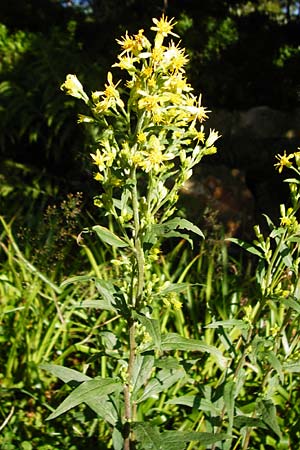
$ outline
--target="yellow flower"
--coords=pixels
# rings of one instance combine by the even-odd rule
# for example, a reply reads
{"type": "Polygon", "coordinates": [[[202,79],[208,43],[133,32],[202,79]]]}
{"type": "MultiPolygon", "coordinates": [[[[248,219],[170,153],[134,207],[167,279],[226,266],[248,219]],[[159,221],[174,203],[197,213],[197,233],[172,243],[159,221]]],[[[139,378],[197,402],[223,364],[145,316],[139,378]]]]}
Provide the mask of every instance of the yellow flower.
{"type": "Polygon", "coordinates": [[[168,21],[168,18],[164,16],[164,13],[162,16],[159,20],[155,18],[152,19],[153,23],[157,26],[151,27],[151,30],[156,31],[156,32],[164,37],[168,36],[169,34],[174,36],[176,37],[180,37],[171,31],[176,23],[172,23],[174,19],[174,18],[168,21]]]}
{"type": "Polygon", "coordinates": [[[153,68],[148,66],[149,67],[144,67],[141,72],[141,74],[140,72],[141,77],[146,78],[150,78],[153,72],[153,68]]]}
{"type": "Polygon", "coordinates": [[[97,181],[103,181],[104,178],[103,175],[102,176],[99,172],[94,175],[94,179],[97,181]]]}
{"type": "Polygon", "coordinates": [[[147,142],[146,141],[146,134],[143,132],[139,132],[137,136],[137,140],[139,144],[147,142]]]}
{"type": "Polygon", "coordinates": [[[116,104],[122,108],[124,107],[124,103],[121,99],[117,87],[120,82],[120,80],[116,85],[113,83],[112,76],[111,72],[108,72],[107,79],[108,83],[104,85],[106,90],[94,92],[92,95],[93,101],[96,102],[102,96],[103,100],[97,103],[95,108],[96,112],[105,112],[108,108],[116,106],[116,104]]]}
{"type": "Polygon", "coordinates": [[[188,92],[193,90],[193,88],[187,82],[186,78],[180,73],[176,74],[173,74],[167,78],[165,85],[167,87],[171,90],[177,93],[188,92]]]}
{"type": "Polygon", "coordinates": [[[212,147],[214,145],[215,141],[221,137],[214,129],[210,129],[210,133],[209,136],[206,141],[206,147],[212,147]]]}
{"type": "Polygon", "coordinates": [[[163,57],[163,64],[168,68],[174,72],[183,71],[184,71],[183,66],[187,64],[188,60],[187,56],[184,54],[184,50],[180,49],[179,47],[175,45],[173,41],[172,41],[167,50],[164,52],[163,57]]]}
{"type": "Polygon", "coordinates": [[[180,300],[174,299],[172,302],[173,305],[175,310],[180,310],[182,307],[182,302],[178,301],[180,300]]]}
{"type": "Polygon", "coordinates": [[[85,101],[85,103],[88,103],[89,99],[87,95],[84,91],[82,85],[76,76],[77,75],[68,74],[66,78],[66,81],[61,85],[60,89],[64,91],[66,91],[67,94],[85,101]]]}
{"type": "Polygon", "coordinates": [[[194,138],[192,139],[197,140],[201,142],[204,143],[205,139],[204,127],[202,125],[200,130],[199,132],[196,128],[194,132],[193,130],[194,138]]]}
{"type": "Polygon", "coordinates": [[[128,35],[128,34],[127,30],[125,36],[121,38],[123,40],[116,40],[119,45],[121,46],[124,51],[123,53],[126,52],[133,52],[134,49],[136,44],[134,39],[128,35]]]}
{"type": "Polygon", "coordinates": [[[90,154],[90,155],[94,161],[93,164],[97,165],[99,171],[103,171],[105,169],[106,165],[105,157],[102,152],[101,154],[99,149],[97,149],[96,152],[96,154],[90,154]]]}
{"type": "Polygon", "coordinates": [[[151,56],[154,63],[160,63],[163,58],[164,51],[164,47],[160,46],[161,47],[155,47],[152,51],[151,56]]]}
{"type": "Polygon", "coordinates": [[[138,101],[138,108],[141,109],[146,109],[144,110],[154,113],[152,112],[157,112],[158,108],[159,110],[159,105],[160,97],[158,96],[153,95],[149,95],[142,98],[138,101]]]}
{"type": "Polygon", "coordinates": [[[127,53],[131,52],[136,55],[140,53],[143,49],[143,48],[147,48],[151,45],[147,38],[144,35],[144,30],[140,29],[137,35],[134,35],[134,37],[129,36],[127,30],[125,36],[121,38],[123,40],[116,40],[118,44],[122,47],[123,51],[121,54],[127,53]]]}
{"type": "Polygon", "coordinates": [[[152,77],[148,80],[148,84],[147,82],[149,88],[152,89],[156,87],[156,81],[154,77],[152,77]]]}
{"type": "Polygon", "coordinates": [[[292,166],[292,162],[289,160],[292,159],[294,156],[294,154],[286,155],[286,151],[285,150],[283,155],[278,154],[277,156],[276,154],[276,158],[279,162],[274,165],[278,170],[279,173],[281,173],[284,167],[288,167],[288,168],[292,166]]]}
{"type": "Polygon", "coordinates": [[[199,120],[200,123],[207,119],[208,117],[207,113],[210,112],[206,108],[201,105],[201,100],[202,96],[200,94],[198,101],[196,100],[194,96],[192,96],[188,98],[186,106],[183,107],[184,111],[188,112],[189,114],[189,120],[199,120]]]}
{"type": "Polygon", "coordinates": [[[286,217],[281,217],[280,225],[283,226],[289,227],[292,223],[292,219],[290,217],[284,216],[286,217]]]}
{"type": "Polygon", "coordinates": [[[141,153],[146,157],[141,161],[139,165],[145,172],[149,172],[150,170],[159,171],[161,166],[164,161],[173,159],[176,156],[172,153],[162,153],[165,147],[155,135],[152,135],[149,140],[149,144],[147,150],[141,153]]]}
{"type": "Polygon", "coordinates": [[[129,56],[124,56],[120,55],[119,57],[118,55],[119,63],[112,64],[112,67],[120,67],[122,71],[123,70],[127,70],[128,72],[135,71],[136,71],[134,64],[137,60],[138,62],[138,58],[129,56]]]}
{"type": "Polygon", "coordinates": [[[152,117],[153,122],[158,125],[161,124],[163,124],[165,121],[165,119],[163,115],[160,111],[158,111],[154,113],[152,117]]]}
{"type": "Polygon", "coordinates": [[[119,93],[117,89],[117,87],[120,82],[120,81],[115,85],[114,85],[112,80],[112,76],[111,72],[108,72],[107,78],[108,84],[105,84],[105,89],[103,93],[107,98],[115,98],[115,99],[119,98],[119,93]]]}

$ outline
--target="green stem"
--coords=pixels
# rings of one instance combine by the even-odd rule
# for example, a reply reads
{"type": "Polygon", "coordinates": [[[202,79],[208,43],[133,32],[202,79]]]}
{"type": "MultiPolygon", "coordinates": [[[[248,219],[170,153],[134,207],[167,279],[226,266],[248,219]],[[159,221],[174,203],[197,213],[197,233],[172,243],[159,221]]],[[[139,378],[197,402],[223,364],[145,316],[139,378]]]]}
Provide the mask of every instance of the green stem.
{"type": "Polygon", "coordinates": [[[270,262],[268,268],[266,276],[266,284],[265,289],[267,290],[270,285],[271,285],[272,279],[272,273],[273,267],[280,251],[282,243],[283,243],[286,233],[284,232],[281,236],[279,243],[276,248],[273,254],[270,262]]]}
{"type": "MultiPolygon", "coordinates": [[[[134,242],[135,264],[133,270],[136,270],[136,278],[132,276],[131,297],[130,306],[132,310],[138,311],[142,301],[144,284],[144,256],[141,238],[140,235],[140,220],[138,196],[136,173],[135,169],[133,169],[131,175],[133,181],[132,192],[132,202],[134,229],[134,242]]],[[[124,443],[124,450],[130,450],[132,447],[133,438],[130,423],[136,420],[136,404],[132,401],[131,396],[132,380],[136,355],[135,322],[131,314],[128,320],[129,334],[129,355],[127,375],[127,379],[124,388],[125,416],[125,427],[124,432],[125,436],[124,443]]]]}

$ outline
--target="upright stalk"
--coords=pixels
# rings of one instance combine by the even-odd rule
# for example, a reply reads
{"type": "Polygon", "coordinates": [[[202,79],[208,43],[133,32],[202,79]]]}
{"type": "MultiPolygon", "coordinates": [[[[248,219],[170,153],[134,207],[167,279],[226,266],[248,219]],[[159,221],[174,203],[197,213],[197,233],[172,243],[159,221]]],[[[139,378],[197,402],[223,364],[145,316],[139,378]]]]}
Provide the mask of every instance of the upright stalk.
{"type": "MultiPolygon", "coordinates": [[[[134,276],[132,279],[133,286],[131,288],[131,302],[130,306],[132,311],[138,311],[141,303],[143,293],[144,281],[144,254],[140,234],[140,221],[138,197],[136,173],[135,168],[132,172],[133,185],[131,194],[132,196],[133,221],[134,225],[134,247],[135,259],[134,270],[136,273],[136,279],[134,276]]],[[[124,390],[125,414],[125,429],[124,450],[130,450],[132,441],[132,433],[130,429],[130,422],[135,420],[136,412],[136,405],[131,400],[131,390],[133,373],[136,354],[135,325],[135,321],[131,314],[128,320],[129,336],[129,356],[128,363],[127,378],[124,390]]]]}

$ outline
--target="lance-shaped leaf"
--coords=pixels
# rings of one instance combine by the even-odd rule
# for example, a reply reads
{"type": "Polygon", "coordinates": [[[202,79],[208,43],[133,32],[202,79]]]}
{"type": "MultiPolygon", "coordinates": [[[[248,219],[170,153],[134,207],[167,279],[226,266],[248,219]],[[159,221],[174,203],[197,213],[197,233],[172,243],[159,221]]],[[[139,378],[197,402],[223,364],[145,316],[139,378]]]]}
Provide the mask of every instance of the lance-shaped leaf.
{"type": "Polygon", "coordinates": [[[267,429],[267,427],[261,419],[249,417],[247,416],[240,415],[234,417],[234,428],[235,426],[238,430],[239,429],[243,427],[247,427],[260,428],[267,429]]]}
{"type": "Polygon", "coordinates": [[[155,349],[160,350],[161,350],[161,340],[160,325],[159,321],[155,319],[151,319],[141,314],[134,314],[134,315],[137,319],[145,328],[147,332],[151,337],[152,338],[155,349]]]}
{"type": "Polygon", "coordinates": [[[107,379],[96,378],[82,383],[75,389],[71,393],[57,408],[46,420],[51,420],[63,414],[72,408],[82,403],[87,403],[94,400],[95,398],[104,396],[116,391],[120,391],[122,388],[120,382],[114,379],[106,378],[107,379]]]}
{"type": "Polygon", "coordinates": [[[132,381],[131,386],[132,384],[132,395],[135,400],[136,397],[139,390],[146,382],[150,378],[153,366],[154,366],[154,357],[151,355],[145,355],[137,354],[135,359],[133,371],[132,381]]]}
{"type": "Polygon", "coordinates": [[[292,373],[300,373],[300,360],[296,360],[296,361],[287,362],[283,364],[283,367],[284,371],[292,373]]]}
{"type": "Polygon", "coordinates": [[[229,436],[223,433],[219,433],[215,434],[211,433],[191,432],[187,431],[167,431],[160,433],[158,427],[147,423],[134,423],[133,427],[137,440],[137,442],[142,444],[138,448],[145,450],[185,450],[187,442],[196,441],[200,445],[206,447],[215,443],[228,439],[229,436]]]}
{"type": "MultiPolygon", "coordinates": [[[[226,406],[228,421],[228,426],[227,431],[230,435],[232,433],[233,421],[234,417],[235,399],[236,386],[234,381],[229,381],[225,384],[223,393],[225,408],[226,406]]],[[[224,446],[224,450],[229,450],[231,446],[232,440],[233,439],[231,439],[226,442],[224,446]]]]}
{"type": "Polygon", "coordinates": [[[146,386],[141,397],[137,401],[138,404],[150,397],[155,397],[161,392],[167,389],[185,376],[185,371],[181,367],[175,370],[171,370],[163,369],[158,372],[155,378],[152,378],[146,386]]]}
{"type": "Polygon", "coordinates": [[[263,253],[253,245],[236,238],[226,238],[226,241],[229,241],[238,245],[245,250],[261,258],[263,257],[263,253]]]}
{"type": "Polygon", "coordinates": [[[219,328],[217,327],[229,328],[236,327],[241,330],[248,329],[250,325],[244,321],[243,320],[233,319],[229,319],[231,320],[217,321],[213,322],[205,326],[205,328],[219,328]]]}
{"type": "Polygon", "coordinates": [[[218,364],[222,367],[226,367],[227,359],[223,356],[222,352],[215,347],[204,342],[200,340],[186,338],[176,333],[168,333],[163,335],[161,339],[161,346],[162,350],[167,351],[171,350],[192,351],[207,352],[211,354],[217,358],[218,364]]]}
{"type": "Polygon", "coordinates": [[[151,243],[155,243],[157,237],[181,237],[187,239],[192,245],[192,242],[187,234],[183,234],[178,231],[181,230],[185,230],[190,231],[198,235],[203,238],[205,238],[201,230],[195,225],[191,222],[184,218],[176,217],[172,219],[161,224],[156,224],[151,226],[151,227],[147,232],[145,237],[145,241],[151,243]]]}
{"type": "Polygon", "coordinates": [[[85,400],[85,402],[97,415],[97,416],[102,418],[106,421],[113,426],[115,426],[118,421],[119,417],[118,418],[118,413],[113,403],[109,398],[108,396],[102,396],[98,398],[96,398],[96,397],[85,400]]]}
{"type": "Polygon", "coordinates": [[[257,411],[266,425],[281,439],[282,435],[281,431],[279,427],[277,418],[276,413],[276,408],[274,404],[271,399],[258,399],[256,403],[257,405],[257,411]]]}
{"type": "Polygon", "coordinates": [[[207,447],[218,442],[220,442],[230,438],[231,437],[223,433],[210,433],[206,432],[200,433],[202,432],[174,431],[166,431],[161,433],[161,441],[163,442],[163,446],[160,448],[163,450],[185,449],[187,442],[195,441],[199,445],[207,447]]]}
{"type": "Polygon", "coordinates": [[[115,307],[116,301],[115,293],[117,293],[116,289],[114,285],[111,281],[99,279],[100,278],[95,278],[95,285],[98,291],[102,297],[102,300],[85,300],[79,305],[84,308],[95,308],[117,312],[117,308],[115,307]]]}
{"type": "Polygon", "coordinates": [[[129,243],[127,243],[121,239],[107,228],[99,225],[92,226],[92,230],[96,232],[97,236],[105,243],[110,245],[114,247],[127,247],[129,243]]]}
{"type": "Polygon", "coordinates": [[[59,365],[51,364],[42,364],[38,366],[40,367],[40,368],[49,372],[53,375],[60,379],[65,383],[68,383],[72,381],[81,382],[79,383],[84,382],[93,379],[88,376],[84,374],[73,369],[67,368],[63,366],[59,365]]]}

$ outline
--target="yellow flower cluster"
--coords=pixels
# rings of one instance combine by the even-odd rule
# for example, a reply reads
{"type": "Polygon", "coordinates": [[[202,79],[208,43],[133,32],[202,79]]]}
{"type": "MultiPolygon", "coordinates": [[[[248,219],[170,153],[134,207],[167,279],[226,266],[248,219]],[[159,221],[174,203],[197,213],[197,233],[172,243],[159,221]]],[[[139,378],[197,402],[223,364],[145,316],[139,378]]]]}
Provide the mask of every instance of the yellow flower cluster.
{"type": "Polygon", "coordinates": [[[89,99],[75,75],[69,75],[61,88],[70,95],[83,99],[91,109],[91,117],[80,115],[79,122],[99,124],[101,141],[96,151],[90,155],[98,169],[95,178],[104,184],[117,186],[123,184],[131,171],[138,169],[150,174],[159,175],[168,174],[176,158],[184,164],[179,171],[178,183],[183,183],[191,176],[193,168],[204,155],[215,153],[216,149],[214,144],[220,135],[214,130],[210,130],[207,138],[202,124],[208,117],[209,112],[202,102],[202,97],[193,95],[193,90],[186,78],[185,68],[189,60],[184,50],[172,40],[165,42],[166,38],[178,37],[173,30],[176,23],[163,15],[160,19],[154,18],[151,29],[156,33],[153,45],[144,34],[144,30],[140,29],[137,34],[131,36],[127,33],[117,41],[121,48],[117,61],[112,67],[127,72],[125,83],[114,82],[112,73],[108,71],[107,80],[103,90],[93,92],[89,99]]]}

